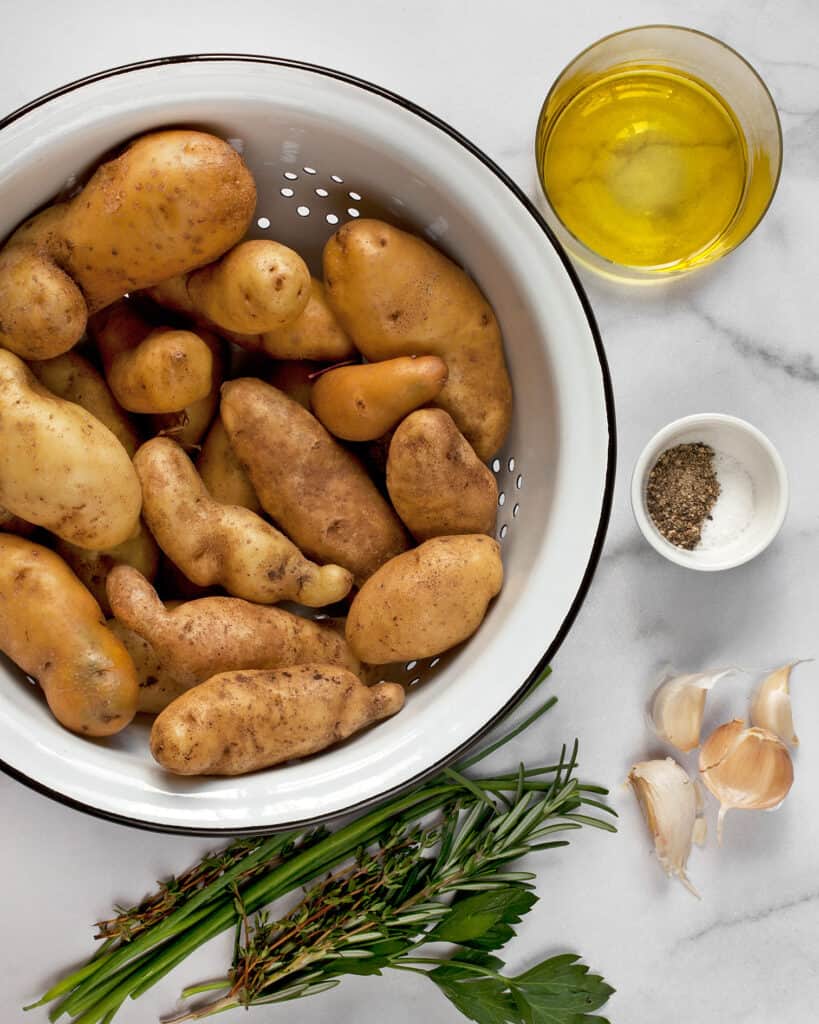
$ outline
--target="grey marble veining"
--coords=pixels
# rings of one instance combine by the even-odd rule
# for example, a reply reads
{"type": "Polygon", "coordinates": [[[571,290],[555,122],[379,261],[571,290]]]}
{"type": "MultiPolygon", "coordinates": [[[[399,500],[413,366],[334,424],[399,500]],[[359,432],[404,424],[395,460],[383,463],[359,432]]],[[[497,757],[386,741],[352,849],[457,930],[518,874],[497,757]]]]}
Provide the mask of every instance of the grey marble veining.
{"type": "MultiPolygon", "coordinates": [[[[745,713],[751,686],[763,671],[794,657],[819,656],[819,135],[819,4],[814,0],[593,0],[571,5],[456,0],[387,4],[366,0],[296,6],[239,0],[231,6],[200,0],[195,20],[183,0],[144,0],[137,10],[85,0],[72,5],[69,19],[58,0],[32,0],[7,12],[0,76],[2,107],[13,107],[69,79],[108,66],[163,53],[222,50],[272,52],[336,66],[395,89],[437,112],[493,155],[539,204],[531,141],[540,104],[554,75],[580,48],[610,31],[651,21],[687,24],[724,37],[760,69],[782,112],[786,163],[779,191],[766,219],[744,246],[718,266],[660,289],[617,287],[580,270],[603,334],[617,395],[619,463],[611,528],[593,588],[555,663],[551,686],[561,699],[556,709],[515,747],[513,758],[538,758],[578,735],[584,777],[607,783],[621,818],[617,837],[580,833],[570,849],[546,854],[538,864],[539,903],[505,953],[511,968],[521,969],[549,951],[576,949],[618,989],[606,1012],[615,1024],[810,1024],[819,1014],[819,666],[801,665],[794,678],[795,724],[801,740],[792,795],[777,813],[729,813],[722,849],[714,843],[715,809],[709,808],[710,842],[691,856],[690,874],[702,901],[662,876],[632,796],[621,785],[633,760],[670,752],[649,732],[643,713],[646,699],[669,664],[684,672],[733,663],[750,671],[720,683],[709,702],[708,725],[745,713]],[[790,472],[792,503],[786,526],[773,547],[751,564],[718,576],[690,573],[666,563],[644,543],[633,524],[628,497],[631,467],[648,437],[671,418],[697,411],[726,411],[748,418],[775,440],[790,472]]],[[[141,834],[78,815],[2,777],[4,896],[3,958],[7,981],[0,996],[0,1020],[18,1020],[17,1008],[48,981],[57,967],[78,960],[88,949],[91,920],[193,860],[212,845],[209,841],[141,834]]],[[[330,996],[256,1014],[247,1020],[322,1022],[452,1022],[461,1019],[431,987],[411,976],[350,981],[330,996]]],[[[118,1016],[125,1024],[143,1024],[171,1008],[180,984],[213,974],[228,953],[227,939],[118,1016]]]]}

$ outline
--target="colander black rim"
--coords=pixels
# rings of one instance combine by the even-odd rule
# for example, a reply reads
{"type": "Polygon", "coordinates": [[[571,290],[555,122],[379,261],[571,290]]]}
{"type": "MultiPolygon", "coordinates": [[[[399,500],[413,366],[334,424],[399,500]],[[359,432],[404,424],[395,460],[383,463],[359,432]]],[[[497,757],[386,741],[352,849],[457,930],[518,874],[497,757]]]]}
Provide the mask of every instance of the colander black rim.
{"type": "Polygon", "coordinates": [[[205,53],[177,55],[124,64],[80,78],[48,92],[11,112],[0,120],[0,131],[52,100],[104,79],[167,65],[201,62],[228,62],[265,64],[301,70],[335,79],[377,95],[396,104],[447,134],[486,166],[512,193],[538,224],[561,261],[578,297],[592,335],[601,373],[608,429],[607,464],[599,519],[589,558],[575,596],[556,634],[533,669],[506,704],[476,732],[445,756],[411,778],[379,794],[326,814],[275,825],[250,826],[246,828],[185,826],[151,822],[95,807],[55,790],[0,759],[0,770],[35,791],[70,808],[110,822],[152,832],[196,836],[230,836],[263,835],[305,828],[362,812],[422,784],[458,759],[524,700],[534,682],[552,660],[566,638],[588,593],[601,555],[612,510],[617,452],[614,400],[611,376],[600,332],[585,290],[567,254],[537,208],[516,183],[487,154],[448,123],[411,100],[371,82],[328,67],[293,59],[254,54],[228,53],[205,53]]]}

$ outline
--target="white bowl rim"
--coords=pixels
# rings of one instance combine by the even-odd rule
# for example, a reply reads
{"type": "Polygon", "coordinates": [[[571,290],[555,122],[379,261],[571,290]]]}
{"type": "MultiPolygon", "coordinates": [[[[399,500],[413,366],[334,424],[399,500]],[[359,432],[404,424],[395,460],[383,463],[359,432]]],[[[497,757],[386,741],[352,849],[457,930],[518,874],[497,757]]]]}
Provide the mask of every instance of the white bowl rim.
{"type": "Polygon", "coordinates": [[[705,572],[717,572],[736,568],[752,560],[769,546],[778,534],[785,520],[789,504],[789,486],[786,468],[780,454],[769,438],[758,428],[746,420],[726,413],[696,413],[679,418],[664,426],[651,437],[643,449],[635,464],[631,481],[631,501],[634,517],[644,537],[655,550],[666,559],[685,568],[705,572]],[[697,561],[695,553],[676,547],[665,540],[651,521],[645,506],[644,483],[651,462],[663,451],[674,437],[698,426],[724,424],[752,437],[767,454],[775,471],[779,491],[776,514],[767,533],[755,544],[734,558],[723,562],[707,564],[697,561]]]}
{"type": "Polygon", "coordinates": [[[336,819],[346,814],[358,814],[422,783],[452,764],[524,700],[532,685],[543,673],[564,641],[587,595],[601,555],[612,511],[617,455],[615,410],[612,380],[600,332],[589,300],[569,256],[536,206],[502,168],[481,149],[443,119],[403,96],[369,81],[326,66],[293,59],[259,54],[227,53],[195,53],[156,58],[120,65],[77,79],[43,94],[0,119],[0,131],[52,100],[102,80],[167,65],[214,62],[258,63],[286,67],[335,79],[374,94],[403,108],[446,134],[474,156],[504,184],[539,226],[562,264],[581,306],[591,334],[600,371],[608,433],[606,468],[598,523],[587,563],[576,593],[558,630],[534,668],[505,705],[479,729],[445,756],[401,784],[333,812],[300,820],[264,826],[206,828],[147,821],[99,808],[51,788],[0,759],[0,770],[32,789],[64,805],[105,820],[152,832],[205,836],[224,836],[257,835],[300,829],[336,819]]]}

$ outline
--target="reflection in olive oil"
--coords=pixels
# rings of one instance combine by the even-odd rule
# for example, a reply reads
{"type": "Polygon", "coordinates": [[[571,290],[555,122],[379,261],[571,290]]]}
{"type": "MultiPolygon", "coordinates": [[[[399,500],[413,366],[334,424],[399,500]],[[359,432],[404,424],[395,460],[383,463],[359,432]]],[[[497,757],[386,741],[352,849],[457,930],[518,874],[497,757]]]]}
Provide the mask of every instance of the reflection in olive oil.
{"type": "Polygon", "coordinates": [[[541,171],[546,192],[557,214],[577,239],[602,256],[623,266],[674,269],[706,261],[727,234],[743,200],[746,177],[746,153],[743,135],[730,108],[715,92],[700,81],[668,69],[643,66],[612,69],[583,86],[551,120],[542,153],[541,171]]]}

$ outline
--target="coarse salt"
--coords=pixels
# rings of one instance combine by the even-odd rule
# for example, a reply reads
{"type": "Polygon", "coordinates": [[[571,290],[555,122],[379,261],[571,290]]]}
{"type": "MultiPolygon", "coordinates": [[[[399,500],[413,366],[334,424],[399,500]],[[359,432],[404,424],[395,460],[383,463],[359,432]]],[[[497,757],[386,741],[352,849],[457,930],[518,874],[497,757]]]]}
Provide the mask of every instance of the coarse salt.
{"type": "Polygon", "coordinates": [[[703,523],[698,550],[711,550],[722,547],[739,537],[750,524],[754,516],[755,498],[753,481],[744,466],[733,457],[715,449],[713,464],[720,487],[720,494],[711,511],[710,517],[703,523]]]}

